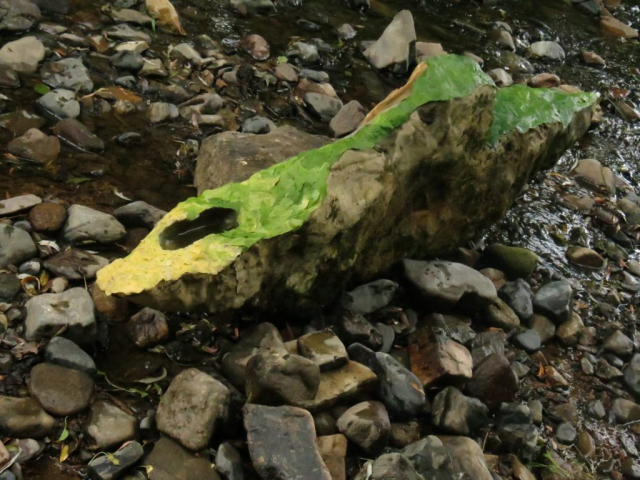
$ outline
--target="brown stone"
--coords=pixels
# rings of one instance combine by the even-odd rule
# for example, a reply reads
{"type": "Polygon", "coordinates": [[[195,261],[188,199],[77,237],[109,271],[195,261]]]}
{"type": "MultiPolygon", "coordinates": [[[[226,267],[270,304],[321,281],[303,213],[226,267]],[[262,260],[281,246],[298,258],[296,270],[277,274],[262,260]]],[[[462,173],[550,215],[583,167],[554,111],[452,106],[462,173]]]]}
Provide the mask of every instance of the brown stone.
{"type": "Polygon", "coordinates": [[[91,290],[92,299],[96,309],[99,313],[116,322],[122,322],[128,319],[129,313],[129,303],[127,299],[114,296],[107,295],[101,290],[97,284],[94,284],[91,290]]]}
{"type": "Polygon", "coordinates": [[[145,348],[154,345],[167,339],[169,335],[169,329],[165,315],[158,311],[149,308],[145,308],[133,316],[126,326],[128,336],[135,345],[141,348],[145,348]]]}
{"type": "Polygon", "coordinates": [[[332,480],[346,480],[345,461],[347,450],[347,438],[341,434],[335,434],[337,435],[322,436],[318,437],[318,449],[323,460],[331,476],[332,480]]]}
{"type": "Polygon", "coordinates": [[[433,337],[427,329],[420,329],[410,338],[409,351],[411,370],[425,386],[447,379],[456,379],[471,378],[473,362],[470,352],[462,345],[444,336],[433,337]]]}
{"type": "Polygon", "coordinates": [[[34,230],[38,232],[49,233],[55,232],[61,229],[67,216],[67,213],[65,207],[56,203],[42,203],[37,205],[30,211],[29,218],[30,223],[34,230]]]}
{"type": "Polygon", "coordinates": [[[484,403],[492,410],[498,410],[502,402],[512,402],[515,398],[518,391],[519,381],[517,376],[512,369],[508,360],[503,356],[496,353],[492,353],[481,361],[474,370],[473,376],[466,386],[465,390],[467,394],[479,399],[484,403]]]}
{"type": "Polygon", "coordinates": [[[31,128],[20,137],[13,140],[8,144],[7,149],[13,155],[33,161],[40,164],[47,164],[56,160],[60,150],[60,141],[55,136],[48,136],[36,128],[31,128]]]}

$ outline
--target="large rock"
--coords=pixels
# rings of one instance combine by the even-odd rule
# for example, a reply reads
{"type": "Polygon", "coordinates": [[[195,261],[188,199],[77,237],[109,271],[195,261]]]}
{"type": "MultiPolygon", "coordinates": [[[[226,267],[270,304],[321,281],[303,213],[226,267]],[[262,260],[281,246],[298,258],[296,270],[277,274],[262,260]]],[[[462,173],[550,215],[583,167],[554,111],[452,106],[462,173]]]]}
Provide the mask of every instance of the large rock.
{"type": "Polygon", "coordinates": [[[83,372],[47,363],[42,363],[32,368],[29,383],[29,391],[47,411],[56,415],[63,416],[73,415],[83,410],[88,406],[94,387],[94,380],[83,372]]]}
{"type": "Polygon", "coordinates": [[[184,371],[174,378],[161,400],[157,410],[156,421],[158,430],[177,440],[186,447],[195,451],[200,450],[206,447],[219,424],[227,418],[230,400],[230,392],[228,388],[212,377],[194,368],[190,368],[184,371]]]}
{"type": "MultiPolygon", "coordinates": [[[[282,163],[260,171],[244,181],[202,192],[202,196],[187,200],[166,215],[128,258],[117,260],[97,273],[99,286],[108,294],[130,295],[134,301],[165,310],[203,309],[221,311],[252,305],[258,307],[324,305],[351,279],[375,277],[400,259],[441,255],[474,237],[505,213],[535,170],[549,166],[589,128],[595,95],[539,89],[518,85],[497,90],[472,59],[443,54],[419,65],[407,86],[373,109],[358,131],[323,148],[309,150],[282,163]],[[404,108],[408,103],[416,106],[412,113],[404,108]],[[536,111],[533,118],[523,115],[529,110],[536,111]]],[[[224,178],[220,171],[213,168],[208,175],[224,178]]],[[[236,162],[247,161],[238,154],[236,162]]]]}
{"type": "MultiPolygon", "coordinates": [[[[152,473],[150,478],[154,480],[189,480],[193,479],[204,480],[220,480],[220,476],[216,473],[206,455],[197,456],[178,443],[167,437],[163,436],[155,443],[152,451],[145,460],[145,464],[153,468],[152,473]]],[[[221,462],[217,460],[218,468],[221,462]]]]}
{"type": "Polygon", "coordinates": [[[313,419],[309,412],[299,408],[286,406],[278,407],[272,407],[248,404],[244,408],[244,425],[247,432],[247,442],[250,455],[254,467],[263,480],[331,480],[331,476],[321,457],[316,444],[316,435],[313,419]]]}
{"type": "Polygon", "coordinates": [[[123,238],[126,234],[124,226],[111,215],[80,205],[72,205],[68,210],[68,218],[63,230],[63,238],[72,244],[91,243],[109,244],[117,241],[123,238]]]}
{"type": "Polygon", "coordinates": [[[425,329],[420,329],[410,337],[409,352],[411,364],[411,369],[424,386],[450,379],[457,380],[468,379],[472,377],[473,360],[469,351],[462,345],[442,335],[433,335],[425,329]]]}
{"type": "Polygon", "coordinates": [[[25,323],[25,335],[27,339],[37,341],[45,337],[52,336],[64,328],[63,335],[76,343],[85,344],[93,342],[96,338],[97,328],[93,302],[89,293],[84,288],[76,287],[59,294],[44,294],[31,298],[26,304],[27,317],[25,323]]]}
{"type": "Polygon", "coordinates": [[[253,174],[269,167],[303,151],[320,147],[329,142],[328,138],[312,135],[298,130],[290,126],[282,126],[263,135],[257,135],[233,132],[225,132],[209,137],[203,142],[199,152],[194,178],[194,182],[200,194],[206,190],[214,189],[227,183],[244,181],[253,174]]]}
{"type": "Polygon", "coordinates": [[[0,65],[8,67],[19,73],[32,74],[37,70],[39,62],[43,60],[45,56],[45,49],[42,43],[35,37],[29,36],[5,44],[0,50],[0,65]]]}
{"type": "Polygon", "coordinates": [[[460,436],[452,437],[443,436],[439,437],[451,459],[451,468],[455,476],[460,475],[464,478],[468,478],[476,480],[492,480],[493,478],[487,466],[481,447],[472,439],[460,436]]]}
{"type": "Polygon", "coordinates": [[[60,142],[56,136],[48,136],[36,128],[31,128],[24,135],[9,142],[7,149],[12,154],[30,161],[41,164],[47,164],[56,160],[60,151],[60,142]]]}
{"type": "Polygon", "coordinates": [[[397,14],[378,40],[365,51],[364,55],[375,68],[380,69],[389,69],[395,73],[399,74],[406,73],[411,65],[415,63],[416,57],[415,47],[416,35],[412,13],[406,9],[397,14]]]}
{"type": "Polygon", "coordinates": [[[355,405],[344,412],[338,419],[336,424],[341,433],[345,435],[348,439],[366,451],[374,453],[386,446],[390,430],[390,422],[388,414],[383,404],[375,401],[367,401],[355,405]]]}
{"type": "Polygon", "coordinates": [[[461,392],[454,387],[450,386],[439,392],[434,399],[432,407],[432,418],[434,425],[447,433],[458,435],[469,435],[475,433],[476,430],[487,425],[489,421],[488,415],[489,411],[487,407],[479,399],[464,396],[461,392]]]}

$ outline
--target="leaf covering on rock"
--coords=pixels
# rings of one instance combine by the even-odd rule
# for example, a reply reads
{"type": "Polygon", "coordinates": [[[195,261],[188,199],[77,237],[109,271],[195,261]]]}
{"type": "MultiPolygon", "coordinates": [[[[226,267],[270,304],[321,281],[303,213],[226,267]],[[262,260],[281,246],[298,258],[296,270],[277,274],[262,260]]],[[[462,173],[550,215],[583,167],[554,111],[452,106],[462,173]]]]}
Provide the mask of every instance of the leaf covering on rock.
{"type": "MultiPolygon", "coordinates": [[[[403,124],[418,107],[433,101],[446,101],[471,95],[479,86],[492,86],[493,82],[472,59],[454,55],[444,55],[430,59],[418,68],[406,88],[391,95],[398,103],[367,117],[363,125],[351,135],[320,148],[303,152],[281,163],[258,172],[243,182],[227,184],[214,190],[208,190],[179,204],[160,221],[153,230],[127,258],[118,260],[98,272],[98,285],[108,294],[135,294],[151,289],[163,281],[174,281],[187,274],[218,274],[258,241],[275,237],[299,229],[325,199],[330,168],[348,150],[363,150],[372,148],[403,124]],[[196,219],[201,213],[212,208],[234,209],[238,214],[238,226],[231,230],[206,236],[183,248],[165,251],[160,244],[160,234],[169,226],[179,221],[196,219]]],[[[595,101],[593,94],[569,94],[539,89],[542,93],[524,94],[520,87],[498,94],[495,104],[496,115],[490,134],[490,142],[516,127],[520,132],[547,122],[568,122],[574,113],[595,101]],[[507,102],[520,103],[511,107],[507,102]]]]}

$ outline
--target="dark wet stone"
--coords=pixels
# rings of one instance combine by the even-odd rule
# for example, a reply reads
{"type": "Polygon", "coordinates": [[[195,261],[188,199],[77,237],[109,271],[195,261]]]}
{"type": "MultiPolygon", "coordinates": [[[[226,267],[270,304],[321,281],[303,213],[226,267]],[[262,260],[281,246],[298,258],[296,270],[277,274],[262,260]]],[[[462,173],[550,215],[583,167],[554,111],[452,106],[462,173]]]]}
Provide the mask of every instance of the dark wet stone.
{"type": "Polygon", "coordinates": [[[123,448],[112,454],[118,462],[113,462],[106,456],[99,456],[95,458],[89,464],[89,475],[92,480],[114,480],[120,477],[130,468],[142,458],[144,451],[142,445],[135,441],[128,444],[123,448]]]}
{"type": "Polygon", "coordinates": [[[385,447],[387,443],[390,430],[390,422],[387,411],[382,403],[373,401],[367,401],[355,405],[343,413],[337,421],[337,426],[340,432],[344,434],[348,439],[366,451],[375,453],[385,447]]]}
{"type": "Polygon", "coordinates": [[[308,411],[299,408],[287,406],[275,407],[247,404],[244,408],[244,425],[247,432],[247,439],[248,447],[254,468],[261,477],[277,480],[283,480],[297,478],[308,480],[331,480],[331,477],[319,453],[316,442],[316,435],[312,418],[308,411]]]}
{"type": "Polygon", "coordinates": [[[393,327],[383,323],[377,322],[374,326],[380,333],[383,338],[383,343],[380,351],[384,353],[389,353],[389,352],[393,346],[394,340],[395,342],[396,333],[393,327]]]}
{"type": "Polygon", "coordinates": [[[546,316],[557,323],[559,323],[569,319],[571,312],[573,300],[573,291],[570,284],[565,280],[551,282],[546,284],[539,289],[534,298],[534,309],[538,312],[546,316]]]}
{"type": "Polygon", "coordinates": [[[113,66],[117,68],[129,70],[136,72],[140,70],[143,66],[145,62],[143,57],[138,53],[134,51],[129,51],[125,50],[116,53],[110,57],[110,61],[113,66]]]}
{"type": "Polygon", "coordinates": [[[215,459],[216,471],[220,473],[225,480],[244,480],[245,476],[242,457],[236,448],[232,446],[229,442],[223,442],[218,448],[215,459]]]}
{"type": "Polygon", "coordinates": [[[0,396],[0,431],[5,435],[21,438],[30,437],[39,438],[50,434],[53,430],[55,426],[55,419],[46,413],[45,411],[35,399],[31,398],[19,398],[0,396]]]}
{"type": "Polygon", "coordinates": [[[72,341],[62,337],[54,337],[45,348],[44,355],[45,360],[49,363],[61,366],[67,368],[81,371],[90,376],[96,375],[97,369],[94,360],[88,354],[72,341]]]}
{"type": "Polygon", "coordinates": [[[570,312],[570,318],[559,325],[556,330],[556,335],[564,345],[572,346],[576,345],[584,328],[584,325],[580,316],[574,312],[570,312]]]}
{"type": "Polygon", "coordinates": [[[403,455],[399,453],[391,453],[380,456],[373,464],[370,479],[373,480],[423,480],[423,478],[414,468],[411,462],[403,455]]]}
{"type": "Polygon", "coordinates": [[[444,480],[450,477],[450,458],[442,442],[438,437],[432,436],[428,436],[404,448],[401,453],[408,458],[418,473],[422,475],[425,479],[432,479],[444,480]]]}
{"type": "Polygon", "coordinates": [[[71,280],[93,279],[96,275],[97,271],[109,263],[107,259],[77,249],[69,248],[46,259],[43,264],[45,268],[54,274],[59,276],[63,276],[71,280]]]}
{"type": "Polygon", "coordinates": [[[62,416],[72,415],[83,410],[88,406],[94,387],[94,382],[91,377],[80,371],[67,368],[52,364],[44,363],[35,366],[31,371],[29,383],[29,392],[48,412],[62,416]]]}
{"type": "Polygon", "coordinates": [[[378,395],[389,411],[391,413],[400,416],[407,416],[411,417],[419,415],[424,408],[426,401],[426,397],[420,380],[410,371],[403,366],[395,359],[386,353],[376,352],[370,367],[378,377],[378,395]]]}
{"type": "Polygon", "coordinates": [[[531,329],[537,331],[540,338],[542,344],[546,343],[553,339],[555,335],[556,331],[556,327],[554,323],[544,316],[538,314],[534,314],[529,321],[529,325],[531,329]]]}
{"type": "Polygon", "coordinates": [[[390,446],[397,448],[404,448],[420,439],[421,427],[420,423],[414,419],[410,421],[402,422],[392,422],[391,426],[389,442],[390,446]]]}
{"type": "Polygon", "coordinates": [[[321,371],[324,371],[340,367],[348,363],[349,359],[345,346],[335,334],[329,330],[324,331],[309,333],[298,338],[297,343],[298,351],[302,356],[311,360],[319,366],[321,371]]]}
{"type": "Polygon", "coordinates": [[[366,315],[385,307],[390,303],[398,288],[398,284],[390,280],[382,279],[358,287],[345,294],[340,303],[347,309],[360,314],[366,315]]]}
{"type": "Polygon", "coordinates": [[[16,88],[20,86],[20,80],[17,73],[13,69],[6,67],[0,70],[0,87],[12,88],[16,88]]]}
{"type": "Polygon", "coordinates": [[[22,289],[21,284],[19,278],[15,274],[9,273],[0,273],[0,302],[10,302],[22,289]]]}
{"type": "Polygon", "coordinates": [[[97,312],[109,319],[116,322],[121,322],[127,320],[129,317],[129,303],[127,299],[114,296],[107,295],[99,288],[97,284],[94,284],[91,290],[91,296],[97,312]]]}
{"type": "Polygon", "coordinates": [[[529,319],[533,314],[532,292],[530,287],[527,282],[521,279],[514,280],[516,281],[506,283],[498,292],[499,297],[516,313],[520,320],[525,321],[529,319]]]}
{"type": "Polygon", "coordinates": [[[513,343],[517,346],[521,348],[530,353],[534,352],[540,349],[541,345],[541,340],[539,335],[537,331],[532,329],[528,329],[518,334],[513,337],[513,343]]]}
{"type": "Polygon", "coordinates": [[[378,350],[382,347],[383,339],[379,331],[377,331],[373,325],[360,314],[347,310],[342,310],[337,319],[336,329],[338,334],[345,344],[349,345],[356,342],[361,343],[374,350],[378,350]]]}
{"type": "Polygon", "coordinates": [[[471,326],[471,319],[467,317],[451,315],[434,314],[430,314],[422,320],[423,324],[433,330],[441,333],[462,344],[466,344],[474,338],[476,337],[476,333],[471,326]]]}
{"type": "Polygon", "coordinates": [[[425,329],[419,329],[410,337],[409,350],[412,371],[425,387],[434,383],[449,380],[471,379],[473,361],[470,352],[462,345],[444,336],[434,335],[425,329]]]}
{"type": "Polygon", "coordinates": [[[528,406],[514,403],[503,403],[500,409],[499,423],[497,432],[503,445],[506,450],[517,455],[525,461],[529,461],[535,455],[537,448],[537,440],[539,433],[538,429],[532,425],[532,419],[531,412],[528,406]]]}
{"type": "Polygon", "coordinates": [[[163,396],[157,409],[156,422],[159,430],[177,440],[186,447],[194,451],[200,450],[206,447],[219,425],[227,418],[230,400],[230,391],[226,386],[212,377],[194,368],[190,368],[182,372],[172,380],[171,384],[163,396]]]}
{"type": "Polygon", "coordinates": [[[40,129],[46,124],[46,120],[38,115],[22,110],[16,110],[16,111],[2,115],[0,115],[0,127],[4,128],[11,132],[15,136],[21,136],[29,130],[33,128],[40,129]]]}
{"type": "Polygon", "coordinates": [[[139,133],[135,132],[126,132],[121,134],[116,137],[116,142],[120,145],[127,148],[132,148],[142,146],[146,143],[143,138],[139,133]]]}
{"type": "Polygon", "coordinates": [[[141,227],[152,228],[168,213],[159,209],[143,201],[135,201],[117,209],[114,212],[114,216],[125,225],[133,227],[141,227]]]}
{"type": "Polygon", "coordinates": [[[104,142],[94,134],[90,132],[88,128],[78,121],[74,119],[64,119],[55,124],[52,130],[54,134],[67,143],[82,150],[97,152],[102,152],[104,149],[104,142]]]}
{"type": "Polygon", "coordinates": [[[467,397],[454,387],[447,387],[439,392],[433,400],[432,409],[432,420],[435,426],[447,433],[467,436],[475,433],[478,429],[483,427],[488,424],[489,420],[488,415],[489,411],[486,405],[476,398],[467,397]]]}
{"type": "Polygon", "coordinates": [[[467,382],[465,392],[470,395],[479,399],[484,403],[493,411],[497,410],[503,402],[512,402],[515,398],[518,391],[519,382],[517,377],[510,365],[508,360],[502,355],[497,353],[492,353],[479,362],[474,370],[472,379],[467,382]]]}
{"type": "Polygon", "coordinates": [[[248,361],[246,369],[246,389],[248,402],[272,405],[285,404],[297,404],[301,402],[313,400],[316,396],[320,382],[320,369],[314,361],[298,355],[271,353],[257,353],[248,361]]]}
{"type": "MultiPolygon", "coordinates": [[[[151,479],[164,480],[220,480],[220,477],[212,467],[212,462],[208,457],[208,452],[202,452],[198,457],[177,442],[165,436],[161,436],[159,440],[154,444],[152,452],[145,458],[144,464],[149,465],[153,468],[151,479]]],[[[237,477],[229,477],[227,480],[235,479],[237,477]]]]}
{"type": "Polygon", "coordinates": [[[488,330],[476,336],[470,343],[471,353],[474,366],[476,366],[486,357],[494,353],[501,355],[504,355],[504,347],[506,340],[506,335],[504,332],[496,330],[488,330]]]}
{"type": "Polygon", "coordinates": [[[159,311],[146,307],[132,317],[126,325],[126,332],[131,341],[137,346],[141,348],[146,348],[154,345],[168,339],[169,335],[169,329],[166,316],[159,311]]]}
{"type": "Polygon", "coordinates": [[[640,354],[635,354],[632,358],[627,366],[623,370],[623,381],[626,387],[635,397],[640,399],[640,354]]]}
{"type": "Polygon", "coordinates": [[[266,134],[277,128],[274,122],[267,118],[262,116],[255,116],[246,120],[242,123],[241,130],[243,133],[254,134],[266,134]]]}

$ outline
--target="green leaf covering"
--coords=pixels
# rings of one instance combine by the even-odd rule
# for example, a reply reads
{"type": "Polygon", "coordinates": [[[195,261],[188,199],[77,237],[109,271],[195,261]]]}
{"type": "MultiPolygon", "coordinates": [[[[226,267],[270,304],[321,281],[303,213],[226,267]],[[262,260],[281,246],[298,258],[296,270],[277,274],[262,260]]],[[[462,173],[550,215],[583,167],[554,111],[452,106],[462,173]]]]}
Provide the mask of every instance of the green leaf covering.
{"type": "MultiPolygon", "coordinates": [[[[256,173],[244,182],[228,184],[182,202],[161,220],[155,228],[129,257],[114,262],[98,272],[98,285],[108,294],[135,294],[155,287],[159,282],[176,280],[185,274],[217,274],[258,241],[291,232],[301,227],[326,197],[327,180],[331,166],[348,150],[363,150],[372,148],[407,121],[410,115],[419,107],[432,101],[446,101],[471,95],[479,86],[494,86],[492,80],[483,72],[475,61],[463,56],[443,55],[427,60],[428,67],[417,76],[407,96],[395,105],[380,113],[351,135],[320,148],[303,152],[281,163],[256,173]],[[165,250],[160,245],[160,233],[177,221],[196,219],[202,212],[216,207],[236,210],[238,227],[221,233],[208,235],[188,246],[177,250],[165,250]]],[[[593,102],[593,94],[568,94],[547,90],[534,90],[517,85],[499,92],[495,104],[495,118],[490,134],[491,143],[515,127],[522,132],[543,123],[560,121],[566,125],[574,113],[593,102]]]]}

